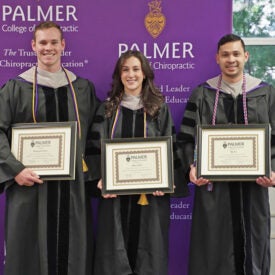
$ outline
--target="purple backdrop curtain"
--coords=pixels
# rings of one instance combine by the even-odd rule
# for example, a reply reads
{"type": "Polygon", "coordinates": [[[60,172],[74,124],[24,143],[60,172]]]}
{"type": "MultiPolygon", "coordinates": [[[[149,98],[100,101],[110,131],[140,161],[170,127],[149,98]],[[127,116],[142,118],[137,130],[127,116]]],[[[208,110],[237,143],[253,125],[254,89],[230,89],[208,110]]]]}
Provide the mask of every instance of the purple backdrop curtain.
{"type": "MultiPolygon", "coordinates": [[[[115,1],[109,0],[61,0],[57,1],[43,0],[2,0],[1,7],[0,82],[1,86],[10,78],[14,77],[34,64],[36,60],[32,53],[30,44],[34,25],[41,21],[48,20],[54,20],[62,26],[66,41],[66,48],[63,58],[64,66],[82,76],[91,79],[95,84],[98,96],[103,99],[110,87],[112,71],[119,54],[128,49],[137,49],[142,51],[149,59],[155,71],[156,81],[166,98],[166,102],[170,105],[176,126],[178,128],[188,98],[193,88],[201,82],[217,74],[218,68],[215,62],[216,43],[221,36],[231,31],[232,21],[232,0],[221,0],[206,1],[202,0],[147,0],[135,1],[119,0],[115,1]]],[[[170,275],[187,275],[187,265],[190,225],[192,217],[192,195],[185,199],[173,199],[171,203],[170,275]]],[[[5,197],[1,194],[0,201],[0,274],[3,274],[4,250],[4,213],[5,197]]],[[[190,185],[191,195],[194,189],[190,185]]]]}

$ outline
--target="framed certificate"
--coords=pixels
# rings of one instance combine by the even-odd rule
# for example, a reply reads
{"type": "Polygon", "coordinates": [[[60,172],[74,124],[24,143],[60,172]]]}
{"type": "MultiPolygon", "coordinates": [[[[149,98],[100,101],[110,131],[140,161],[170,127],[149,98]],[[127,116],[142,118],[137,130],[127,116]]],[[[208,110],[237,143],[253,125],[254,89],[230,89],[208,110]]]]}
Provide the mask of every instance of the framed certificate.
{"type": "Polygon", "coordinates": [[[35,123],[13,124],[12,131],[11,150],[17,160],[23,163],[27,167],[34,171],[44,180],[70,180],[75,179],[76,142],[77,127],[76,122],[54,122],[48,123],[35,123]]]}
{"type": "Polygon", "coordinates": [[[132,194],[151,193],[158,190],[167,193],[172,193],[174,185],[173,180],[173,162],[172,137],[139,138],[104,139],[103,139],[101,144],[102,156],[102,177],[103,183],[102,194],[132,194]]]}
{"type": "Polygon", "coordinates": [[[271,169],[270,142],[270,124],[260,124],[242,125],[230,124],[228,125],[218,125],[214,126],[208,125],[201,125],[197,127],[197,177],[203,177],[212,181],[254,181],[257,177],[262,176],[270,177],[271,169]]]}

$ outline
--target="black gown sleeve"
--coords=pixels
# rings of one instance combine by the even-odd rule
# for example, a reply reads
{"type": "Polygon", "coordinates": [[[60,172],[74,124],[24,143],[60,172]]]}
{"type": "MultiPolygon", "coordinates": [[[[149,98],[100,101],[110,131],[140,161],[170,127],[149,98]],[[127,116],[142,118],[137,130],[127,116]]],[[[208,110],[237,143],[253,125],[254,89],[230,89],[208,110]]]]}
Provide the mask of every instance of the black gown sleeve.
{"type": "Polygon", "coordinates": [[[199,107],[201,100],[203,86],[198,86],[192,93],[186,105],[183,117],[181,123],[180,128],[177,135],[177,149],[180,160],[185,181],[188,183],[190,181],[189,178],[190,166],[194,161],[194,157],[196,133],[196,126],[201,123],[199,111],[199,107]]]}
{"type": "Polygon", "coordinates": [[[10,138],[11,126],[13,122],[13,117],[12,102],[15,100],[11,98],[15,90],[20,88],[16,87],[16,83],[14,80],[10,80],[1,88],[0,93],[0,108],[1,112],[0,117],[0,188],[2,192],[6,187],[14,183],[14,177],[23,170],[25,166],[15,158],[11,151],[10,144],[10,138]]]}
{"type": "Polygon", "coordinates": [[[170,195],[173,197],[184,197],[189,195],[189,192],[187,183],[188,183],[184,178],[183,168],[181,160],[179,154],[176,138],[176,132],[171,114],[169,108],[166,104],[164,104],[160,112],[159,119],[161,127],[162,132],[162,136],[172,136],[173,142],[173,151],[174,173],[174,180],[175,190],[173,194],[170,195]]]}
{"type": "Polygon", "coordinates": [[[105,130],[106,125],[105,116],[105,104],[101,103],[95,115],[93,120],[92,125],[88,133],[86,148],[85,155],[86,162],[89,168],[88,172],[86,174],[86,180],[85,178],[88,193],[92,196],[98,197],[101,196],[101,191],[97,188],[97,184],[101,176],[101,138],[105,136],[105,130]]]}

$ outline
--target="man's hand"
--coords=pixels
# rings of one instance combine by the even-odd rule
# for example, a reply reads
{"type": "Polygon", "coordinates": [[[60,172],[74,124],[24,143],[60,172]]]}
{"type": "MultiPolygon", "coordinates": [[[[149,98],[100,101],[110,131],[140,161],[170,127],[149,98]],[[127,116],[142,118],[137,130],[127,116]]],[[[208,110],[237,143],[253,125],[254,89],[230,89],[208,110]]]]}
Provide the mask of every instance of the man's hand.
{"type": "Polygon", "coordinates": [[[256,183],[264,187],[270,187],[275,186],[275,174],[272,170],[271,175],[271,177],[270,178],[263,176],[265,177],[259,177],[256,179],[256,183]]]}
{"type": "Polygon", "coordinates": [[[40,178],[35,172],[28,168],[24,168],[15,178],[15,181],[21,186],[33,186],[35,183],[42,184],[43,182],[40,178]]]}

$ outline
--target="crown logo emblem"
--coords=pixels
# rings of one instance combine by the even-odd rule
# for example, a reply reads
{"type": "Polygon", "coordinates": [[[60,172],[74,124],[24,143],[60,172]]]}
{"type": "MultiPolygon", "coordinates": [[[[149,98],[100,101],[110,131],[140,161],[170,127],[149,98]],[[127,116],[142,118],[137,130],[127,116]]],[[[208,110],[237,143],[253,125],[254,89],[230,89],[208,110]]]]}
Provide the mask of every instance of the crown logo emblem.
{"type": "Polygon", "coordinates": [[[145,25],[146,28],[150,35],[154,38],[158,37],[163,30],[165,26],[166,22],[166,19],[164,15],[162,14],[161,1],[155,0],[151,1],[153,2],[149,2],[148,7],[149,5],[149,12],[146,16],[144,21],[145,25]]]}

